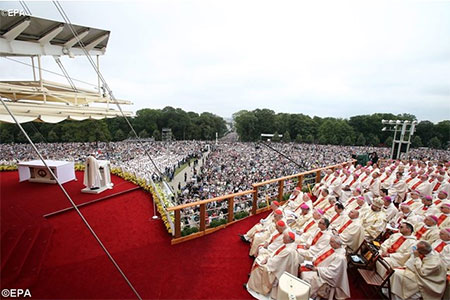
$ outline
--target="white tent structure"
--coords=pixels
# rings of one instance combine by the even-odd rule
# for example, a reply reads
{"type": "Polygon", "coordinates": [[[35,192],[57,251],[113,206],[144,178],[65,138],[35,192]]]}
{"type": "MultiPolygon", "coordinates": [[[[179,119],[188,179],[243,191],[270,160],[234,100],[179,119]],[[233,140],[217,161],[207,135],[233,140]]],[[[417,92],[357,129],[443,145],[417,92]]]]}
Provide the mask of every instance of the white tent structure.
{"type": "MultiPolygon", "coordinates": [[[[110,96],[100,84],[100,77],[96,90],[81,89],[76,87],[59,59],[62,55],[72,57],[86,55],[86,51],[91,56],[97,56],[97,73],[99,69],[99,56],[105,54],[110,32],[105,30],[91,28],[30,16],[12,16],[0,14],[0,57],[6,57],[10,56],[31,58],[34,81],[0,81],[0,95],[12,113],[20,123],[35,121],[53,123],[69,120],[102,119],[122,116],[122,112],[111,108],[110,104],[133,104],[129,101],[113,99],[110,96]],[[70,85],[44,80],[42,74],[41,59],[42,55],[54,56],[56,63],[60,66],[70,85]],[[72,30],[76,31],[77,37],[73,34],[72,30]],[[35,59],[37,59],[37,67],[35,67],[35,59]],[[83,44],[84,48],[80,44],[80,40],[83,44]]],[[[4,106],[0,106],[0,122],[15,122],[4,106]]],[[[123,112],[125,116],[131,116],[132,112],[123,112]]]]}
{"type": "Polygon", "coordinates": [[[124,116],[133,131],[137,135],[126,117],[133,115],[121,109],[120,104],[131,104],[131,102],[122,100],[116,100],[108,86],[99,69],[99,55],[104,55],[109,36],[109,31],[89,28],[71,24],[61,5],[58,1],[52,1],[66,23],[33,17],[24,1],[20,1],[29,16],[11,16],[0,11],[0,53],[0,57],[14,56],[31,57],[34,81],[0,81],[0,122],[15,122],[30,143],[49,173],[55,180],[81,219],[115,267],[133,291],[138,299],[142,298],[112,256],[78,208],[42,155],[36,147],[20,123],[36,121],[55,123],[68,119],[73,120],[98,119],[120,116],[124,116]],[[86,56],[94,68],[98,76],[98,89],[91,91],[77,88],[58,58],[65,55],[72,57],[79,55],[86,56]],[[41,55],[52,55],[71,86],[43,80],[42,76],[41,55]],[[34,65],[35,57],[38,62],[39,79],[37,78],[34,65]],[[111,109],[109,104],[117,104],[118,110],[111,109]],[[91,56],[97,56],[97,65],[93,62],[91,56]],[[92,104],[103,105],[103,107],[92,106],[92,104]]]}

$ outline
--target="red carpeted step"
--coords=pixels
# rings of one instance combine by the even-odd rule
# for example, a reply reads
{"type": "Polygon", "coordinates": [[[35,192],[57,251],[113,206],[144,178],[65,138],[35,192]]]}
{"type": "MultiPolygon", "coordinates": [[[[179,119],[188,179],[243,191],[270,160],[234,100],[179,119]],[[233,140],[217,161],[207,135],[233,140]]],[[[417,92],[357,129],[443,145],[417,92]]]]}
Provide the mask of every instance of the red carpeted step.
{"type": "Polygon", "coordinates": [[[7,228],[16,227],[20,227],[31,224],[31,223],[35,222],[36,218],[37,217],[32,217],[26,210],[16,205],[8,205],[7,208],[3,208],[2,211],[2,215],[5,220],[7,224],[7,228]]]}
{"type": "Polygon", "coordinates": [[[28,225],[23,234],[13,250],[12,253],[1,270],[2,276],[2,286],[8,285],[15,280],[20,273],[23,266],[39,234],[40,230],[40,226],[36,226],[28,225]]]}
{"type": "Polygon", "coordinates": [[[40,229],[39,233],[34,244],[28,255],[18,278],[14,284],[9,287],[12,288],[28,288],[34,283],[38,276],[45,257],[46,252],[52,236],[54,230],[52,226],[47,222],[43,222],[40,229]]]}
{"type": "Polygon", "coordinates": [[[4,267],[9,258],[16,246],[19,241],[20,241],[21,237],[25,231],[24,229],[20,228],[13,228],[8,230],[2,235],[0,243],[1,243],[1,269],[3,270],[4,267]]]}

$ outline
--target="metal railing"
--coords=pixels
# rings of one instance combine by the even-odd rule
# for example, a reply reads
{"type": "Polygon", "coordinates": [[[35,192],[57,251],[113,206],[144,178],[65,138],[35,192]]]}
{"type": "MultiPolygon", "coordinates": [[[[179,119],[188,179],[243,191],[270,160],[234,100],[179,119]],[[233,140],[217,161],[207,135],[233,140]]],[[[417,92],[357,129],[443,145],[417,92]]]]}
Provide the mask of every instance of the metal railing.
{"type": "Polygon", "coordinates": [[[197,227],[198,231],[204,233],[209,227],[210,222],[214,220],[224,220],[224,223],[230,223],[236,220],[237,213],[245,212],[249,215],[254,215],[263,209],[268,207],[269,202],[275,200],[284,201],[289,193],[296,187],[302,187],[313,183],[320,182],[322,176],[322,172],[328,169],[332,169],[349,164],[353,164],[357,161],[355,160],[291,175],[252,184],[253,189],[204,200],[166,208],[168,212],[174,212],[174,225],[175,229],[173,233],[175,239],[182,238],[182,228],[197,227]]]}

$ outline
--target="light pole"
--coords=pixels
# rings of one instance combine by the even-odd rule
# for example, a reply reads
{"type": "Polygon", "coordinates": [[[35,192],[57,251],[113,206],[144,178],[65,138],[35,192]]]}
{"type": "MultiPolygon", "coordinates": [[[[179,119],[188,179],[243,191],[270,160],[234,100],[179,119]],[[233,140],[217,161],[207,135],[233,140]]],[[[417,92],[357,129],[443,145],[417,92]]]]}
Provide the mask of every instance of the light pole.
{"type": "Polygon", "coordinates": [[[417,125],[417,121],[401,120],[382,120],[382,124],[389,125],[382,128],[382,131],[394,131],[394,137],[392,145],[390,159],[399,159],[402,151],[402,146],[406,144],[405,155],[407,159],[411,142],[411,137],[415,131],[415,126],[417,125]],[[397,133],[398,131],[400,136],[397,140],[397,133]],[[406,141],[406,135],[409,136],[406,141]],[[397,145],[398,147],[396,152],[395,150],[397,145]]]}

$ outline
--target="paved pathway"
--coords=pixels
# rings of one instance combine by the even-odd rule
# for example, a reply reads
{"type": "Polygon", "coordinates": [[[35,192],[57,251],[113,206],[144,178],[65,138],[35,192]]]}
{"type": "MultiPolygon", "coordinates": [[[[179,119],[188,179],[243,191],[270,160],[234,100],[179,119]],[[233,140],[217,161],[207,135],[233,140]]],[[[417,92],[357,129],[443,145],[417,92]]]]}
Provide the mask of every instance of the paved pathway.
{"type": "MultiPolygon", "coordinates": [[[[185,184],[184,178],[186,173],[188,181],[193,175],[193,167],[194,161],[192,161],[190,165],[185,168],[180,172],[176,175],[170,183],[175,193],[179,192],[178,191],[178,184],[181,183],[182,188],[185,184]]],[[[210,151],[208,151],[202,154],[204,155],[199,160],[198,158],[198,163],[195,167],[199,173],[200,168],[203,164],[202,158],[204,159],[205,160],[210,151]]]]}

